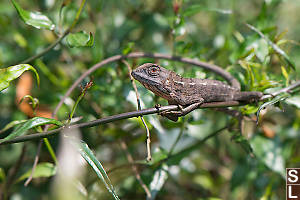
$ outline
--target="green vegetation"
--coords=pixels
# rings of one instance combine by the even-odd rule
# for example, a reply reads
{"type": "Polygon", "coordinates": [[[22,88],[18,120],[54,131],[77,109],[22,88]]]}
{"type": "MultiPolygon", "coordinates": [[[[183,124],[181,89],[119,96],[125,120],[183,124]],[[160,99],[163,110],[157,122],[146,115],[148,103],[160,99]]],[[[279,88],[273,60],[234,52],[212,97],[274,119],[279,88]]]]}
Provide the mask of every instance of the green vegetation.
{"type": "Polygon", "coordinates": [[[199,1],[195,0],[143,1],[133,0],[87,1],[83,0],[73,1],[28,1],[0,1],[0,199],[188,199],[208,200],[229,199],[285,199],[285,167],[300,167],[299,135],[300,131],[300,72],[300,56],[299,2],[291,0],[244,1],[240,0],[199,1]],[[150,56],[138,56],[132,52],[160,53],[194,59],[222,67],[239,81],[243,91],[260,91],[266,94],[261,101],[224,110],[215,108],[199,109],[181,118],[176,123],[156,114],[158,103],[166,110],[167,101],[157,97],[137,82],[138,100],[128,71],[146,62],[155,62],[186,77],[192,77],[224,80],[213,72],[182,62],[150,56]],[[152,160],[147,160],[149,144],[145,142],[150,132],[152,160]],[[144,120],[137,117],[142,111],[144,120]],[[105,63],[99,63],[108,58],[105,63]]]}

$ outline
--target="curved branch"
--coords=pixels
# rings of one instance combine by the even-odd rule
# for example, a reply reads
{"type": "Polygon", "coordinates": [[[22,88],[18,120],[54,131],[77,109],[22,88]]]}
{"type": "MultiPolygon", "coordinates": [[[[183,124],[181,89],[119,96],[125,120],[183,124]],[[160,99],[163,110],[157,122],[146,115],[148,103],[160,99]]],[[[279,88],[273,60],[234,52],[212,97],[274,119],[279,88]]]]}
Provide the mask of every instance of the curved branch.
{"type": "Polygon", "coordinates": [[[117,61],[128,58],[145,58],[145,57],[149,58],[164,59],[176,61],[185,63],[190,64],[201,67],[207,70],[209,70],[219,75],[225,79],[229,84],[236,88],[240,89],[240,83],[229,73],[217,65],[211,64],[194,59],[187,58],[183,58],[178,56],[173,56],[165,54],[157,53],[156,53],[135,52],[125,55],[116,55],[108,58],[96,64],[89,69],[78,78],[72,85],[65,94],[56,107],[53,113],[52,112],[52,117],[56,116],[57,113],[59,109],[62,105],[64,101],[71,93],[81,82],[83,79],[99,68],[109,63],[117,61]]]}

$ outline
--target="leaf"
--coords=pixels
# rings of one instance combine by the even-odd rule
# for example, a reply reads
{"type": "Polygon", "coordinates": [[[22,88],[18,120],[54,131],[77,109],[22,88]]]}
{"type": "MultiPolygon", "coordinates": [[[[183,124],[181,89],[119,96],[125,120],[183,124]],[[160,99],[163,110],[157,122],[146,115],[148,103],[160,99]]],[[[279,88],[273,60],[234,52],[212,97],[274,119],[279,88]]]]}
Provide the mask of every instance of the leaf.
{"type": "Polygon", "coordinates": [[[32,26],[38,29],[44,28],[50,30],[54,30],[55,26],[51,20],[46,16],[42,14],[39,12],[30,12],[25,10],[14,0],[12,0],[12,2],[22,20],[27,24],[32,26]]]}
{"type": "MultiPolygon", "coordinates": [[[[33,174],[33,178],[46,177],[50,177],[55,175],[57,171],[57,169],[56,165],[46,162],[42,162],[44,163],[39,163],[36,167],[33,174]]],[[[20,177],[17,181],[18,182],[23,180],[27,178],[31,175],[32,171],[32,169],[30,169],[20,177]]]]}
{"type": "Polygon", "coordinates": [[[257,124],[259,120],[259,115],[261,110],[266,108],[266,107],[274,104],[278,102],[282,101],[290,96],[291,95],[287,93],[283,93],[277,96],[273,99],[272,100],[265,103],[260,106],[257,112],[257,124]]]}
{"type": "Polygon", "coordinates": [[[97,175],[102,181],[106,187],[107,189],[113,196],[116,200],[119,200],[119,198],[115,192],[115,190],[105,170],[100,162],[101,161],[98,161],[96,157],[92,151],[84,141],[80,141],[72,140],[72,144],[77,147],[77,148],[81,155],[88,163],[93,169],[96,173],[97,175]]]}
{"type": "Polygon", "coordinates": [[[125,55],[129,54],[132,50],[135,44],[134,42],[129,42],[122,51],[122,54],[125,55]]]}
{"type": "Polygon", "coordinates": [[[16,121],[12,121],[6,125],[3,129],[0,130],[0,134],[11,128],[15,126],[23,123],[27,121],[28,120],[14,120],[16,121]]]}
{"type": "Polygon", "coordinates": [[[29,129],[40,126],[48,124],[55,124],[59,126],[62,126],[63,124],[61,122],[54,119],[47,118],[41,117],[35,117],[31,119],[30,119],[27,121],[16,130],[9,135],[3,139],[0,140],[0,144],[5,141],[16,138],[17,137],[23,135],[25,135],[29,129]]]}
{"type": "Polygon", "coordinates": [[[259,34],[262,38],[266,40],[269,45],[274,49],[274,51],[284,57],[286,61],[289,65],[291,67],[295,70],[295,64],[290,58],[279,46],[274,43],[266,36],[260,31],[256,28],[253,26],[249,24],[246,24],[249,28],[259,34]]]}
{"type": "Polygon", "coordinates": [[[167,174],[168,168],[169,167],[165,164],[162,164],[162,167],[155,171],[153,178],[150,184],[151,200],[155,199],[155,198],[157,194],[162,188],[164,184],[168,178],[168,172],[167,174]]]}
{"type": "Polygon", "coordinates": [[[232,14],[232,10],[228,10],[215,8],[208,8],[204,7],[201,5],[191,5],[193,6],[190,6],[186,9],[184,10],[183,15],[184,17],[188,17],[196,14],[201,11],[208,11],[217,12],[223,14],[232,14]]]}
{"type": "Polygon", "coordinates": [[[66,37],[67,42],[70,47],[78,47],[89,46],[87,47],[93,46],[94,40],[93,36],[91,32],[88,34],[84,31],[79,31],[81,32],[73,33],[68,34],[67,39],[66,37]]]}
{"type": "Polygon", "coordinates": [[[2,69],[0,69],[0,91],[1,91],[9,86],[9,83],[13,80],[19,77],[24,72],[28,70],[30,70],[34,72],[36,76],[38,85],[39,85],[39,76],[37,72],[31,65],[27,64],[20,64],[18,65],[17,65],[2,69]]]}

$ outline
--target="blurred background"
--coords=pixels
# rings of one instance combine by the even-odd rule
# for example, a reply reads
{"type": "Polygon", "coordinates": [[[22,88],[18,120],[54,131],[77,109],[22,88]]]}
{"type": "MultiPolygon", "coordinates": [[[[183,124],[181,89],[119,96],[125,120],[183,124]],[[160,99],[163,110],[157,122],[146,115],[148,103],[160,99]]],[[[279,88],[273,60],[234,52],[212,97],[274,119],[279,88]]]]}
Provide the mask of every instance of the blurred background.
{"type": "MultiPolygon", "coordinates": [[[[93,65],[110,56],[137,51],[163,53],[197,59],[221,66],[239,80],[243,90],[261,91],[267,93],[287,86],[300,78],[299,68],[300,58],[300,18],[299,14],[300,2],[292,0],[254,0],[250,1],[236,0],[201,1],[193,0],[128,0],[118,1],[88,0],[76,25],[71,32],[76,33],[82,31],[93,34],[93,45],[74,46],[67,36],[55,47],[30,63],[37,71],[40,77],[39,87],[32,72],[25,73],[0,94],[0,129],[14,120],[24,120],[37,116],[50,117],[53,110],[67,90],[78,77],[93,65]],[[34,111],[28,102],[18,103],[23,96],[29,94],[39,101],[38,109],[34,111]],[[274,45],[284,52],[279,54],[274,45]],[[252,25],[256,30],[249,28],[246,24],[252,25]]],[[[120,199],[146,199],[146,193],[142,185],[137,179],[128,159],[129,153],[134,161],[142,181],[152,194],[152,199],[208,199],[212,200],[225,199],[285,199],[285,167],[299,167],[300,161],[299,147],[300,105],[300,92],[287,96],[283,96],[272,105],[261,111],[258,126],[255,122],[255,114],[262,103],[233,108],[246,116],[241,120],[214,109],[197,110],[182,118],[176,123],[157,115],[144,116],[151,133],[151,146],[153,157],[152,162],[146,162],[146,130],[140,118],[127,119],[95,127],[76,130],[76,135],[87,143],[103,166],[120,199]]],[[[117,199],[106,189],[104,181],[98,178],[94,170],[78,155],[77,151],[68,146],[62,137],[56,136],[49,139],[59,164],[54,161],[44,144],[41,150],[39,164],[39,172],[26,188],[23,183],[29,176],[37,150],[38,142],[34,141],[0,146],[0,190],[3,199],[117,199]]],[[[49,18],[55,25],[55,29],[51,30],[37,28],[24,23],[11,1],[0,1],[0,66],[3,68],[18,64],[46,48],[56,40],[73,22],[82,1],[27,0],[16,1],[22,9],[32,12],[38,11],[49,18]]],[[[136,98],[127,67],[122,62],[114,62],[99,69],[83,81],[82,86],[92,80],[93,84],[76,108],[75,117],[82,117],[80,123],[116,114],[137,110],[136,98]]],[[[141,58],[127,60],[133,69],[144,62],[155,62],[186,77],[222,79],[211,72],[178,62],[141,58]]],[[[166,100],[156,97],[136,81],[143,108],[151,108],[156,104],[167,105],[166,100]]],[[[58,120],[67,120],[81,90],[79,86],[66,100],[56,116],[58,120]]],[[[1,139],[10,133],[11,129],[0,133],[1,139]]]]}

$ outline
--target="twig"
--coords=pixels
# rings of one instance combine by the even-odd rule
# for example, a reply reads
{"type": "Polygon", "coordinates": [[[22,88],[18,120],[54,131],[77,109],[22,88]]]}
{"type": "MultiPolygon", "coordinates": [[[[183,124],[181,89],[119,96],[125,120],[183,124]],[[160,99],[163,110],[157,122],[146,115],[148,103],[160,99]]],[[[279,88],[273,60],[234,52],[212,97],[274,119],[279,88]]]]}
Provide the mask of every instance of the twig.
{"type": "MultiPolygon", "coordinates": [[[[149,129],[143,117],[144,116],[140,116],[141,120],[143,123],[145,127],[146,131],[146,137],[147,155],[147,161],[151,161],[152,158],[151,153],[151,138],[149,129]]],[[[138,110],[141,110],[141,107],[140,100],[137,88],[133,78],[131,74],[132,70],[132,69],[128,62],[124,60],[121,61],[127,66],[129,72],[129,76],[134,89],[135,90],[138,107],[138,110]]]]}
{"type": "Polygon", "coordinates": [[[132,170],[134,173],[136,177],[136,178],[142,187],[145,191],[147,198],[151,198],[151,193],[148,188],[145,184],[141,178],[141,177],[135,164],[134,163],[133,157],[132,156],[128,150],[126,143],[122,140],[120,140],[120,144],[122,149],[125,151],[128,162],[131,164],[132,170]]]}
{"type": "Polygon", "coordinates": [[[126,55],[116,55],[108,58],[96,64],[89,69],[78,78],[67,91],[58,104],[52,114],[53,118],[55,116],[65,100],[71,93],[81,82],[84,78],[88,76],[96,70],[103,66],[112,62],[118,61],[127,58],[141,58],[145,57],[149,58],[164,59],[176,61],[185,63],[201,67],[208,70],[212,71],[217,74],[221,76],[229,83],[234,87],[239,88],[240,88],[240,83],[229,73],[220,67],[216,65],[203,62],[196,60],[197,59],[184,58],[177,56],[173,56],[165,54],[157,53],[134,52],[126,55]]]}
{"type": "Polygon", "coordinates": [[[300,81],[296,81],[296,82],[287,87],[283,88],[280,90],[274,92],[270,94],[265,95],[260,98],[261,101],[266,100],[266,99],[271,98],[278,95],[282,93],[287,93],[291,92],[291,90],[295,88],[300,87],[300,81]]]}
{"type": "Polygon", "coordinates": [[[39,157],[41,149],[43,142],[44,141],[40,140],[38,146],[34,161],[34,164],[33,164],[30,176],[28,177],[24,184],[25,187],[28,186],[28,185],[31,181],[33,177],[33,175],[34,173],[39,160],[39,157]]]}

